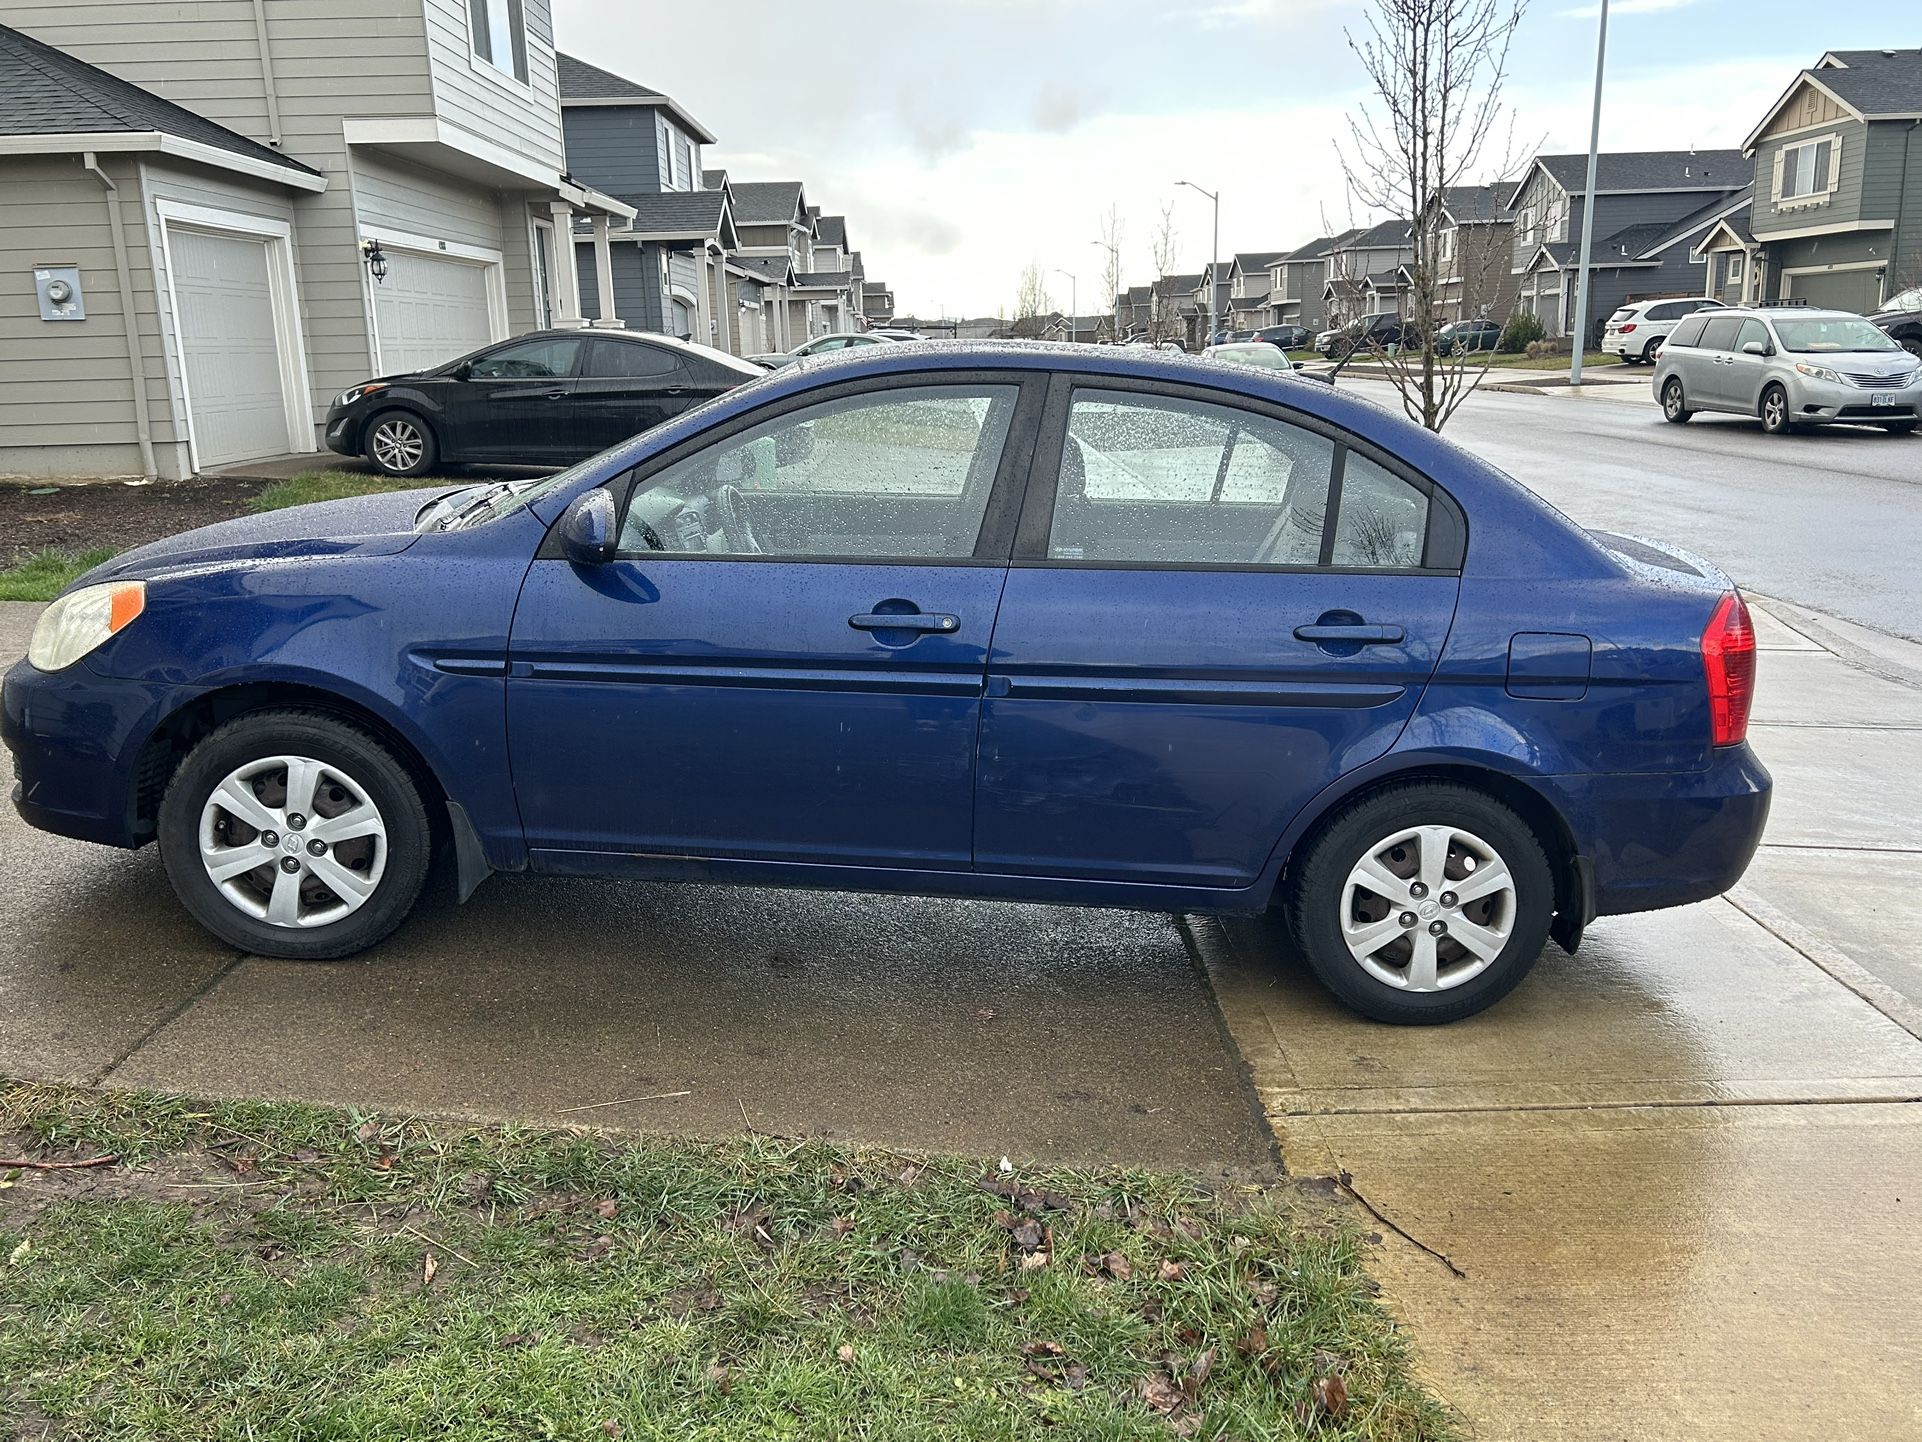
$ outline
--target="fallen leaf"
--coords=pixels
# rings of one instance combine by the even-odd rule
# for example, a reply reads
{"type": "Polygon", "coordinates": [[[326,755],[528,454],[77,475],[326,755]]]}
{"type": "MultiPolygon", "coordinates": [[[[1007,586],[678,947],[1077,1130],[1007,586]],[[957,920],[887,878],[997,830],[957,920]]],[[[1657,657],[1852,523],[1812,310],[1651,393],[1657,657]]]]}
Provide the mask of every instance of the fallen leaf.
{"type": "Polygon", "coordinates": [[[1049,1264],[1050,1256],[1045,1252],[1037,1251],[1023,1254],[1020,1259],[1019,1268],[1024,1271],[1035,1270],[1045,1267],[1049,1264]]]}
{"type": "Polygon", "coordinates": [[[422,1279],[422,1286],[430,1285],[434,1280],[438,1270],[438,1263],[434,1254],[430,1250],[424,1257],[422,1279]]]}
{"type": "Polygon", "coordinates": [[[922,1173],[923,1168],[917,1164],[910,1164],[902,1170],[897,1179],[903,1187],[913,1187],[922,1173]]]}
{"type": "Polygon", "coordinates": [[[1185,1279],[1186,1274],[1183,1264],[1174,1260],[1163,1260],[1159,1265],[1157,1275],[1158,1280],[1162,1282],[1173,1282],[1185,1279]]]}
{"type": "Polygon", "coordinates": [[[842,1364],[852,1364],[855,1359],[855,1352],[852,1346],[848,1344],[842,1344],[837,1348],[836,1357],[842,1364]]]}
{"type": "Polygon", "coordinates": [[[386,1171],[393,1169],[396,1159],[396,1154],[392,1149],[383,1147],[381,1151],[373,1160],[373,1165],[377,1170],[386,1171]]]}
{"type": "Polygon", "coordinates": [[[731,1375],[729,1370],[725,1365],[715,1364],[708,1369],[707,1375],[708,1379],[724,1397],[731,1392],[731,1375]]]}
{"type": "Polygon", "coordinates": [[[1177,1218],[1174,1223],[1174,1229],[1182,1233],[1191,1240],[1199,1242],[1205,1237],[1205,1229],[1202,1223],[1192,1217],[1183,1215],[1177,1218]]]}
{"type": "Polygon", "coordinates": [[[614,1199],[604,1199],[596,1204],[595,1209],[598,1216],[603,1219],[612,1219],[617,1215],[618,1205],[614,1199]]]}
{"type": "Polygon", "coordinates": [[[1010,1229],[1014,1242],[1024,1250],[1033,1251],[1041,1248],[1043,1237],[1043,1228],[1041,1223],[1031,1218],[1018,1223],[1010,1229]]]}
{"type": "Polygon", "coordinates": [[[380,1137],[382,1130],[381,1125],[376,1121],[370,1119],[362,1123],[354,1132],[355,1139],[364,1144],[372,1143],[380,1137]]]}
{"type": "Polygon", "coordinates": [[[256,1159],[252,1154],[242,1153],[232,1157],[222,1156],[229,1168],[237,1175],[247,1175],[256,1171],[257,1165],[256,1159]]]}
{"type": "Polygon", "coordinates": [[[1142,1398],[1151,1409],[1164,1415],[1174,1412],[1182,1406],[1185,1399],[1180,1390],[1176,1388],[1164,1374],[1156,1372],[1144,1378],[1140,1385],[1142,1398]]]}
{"type": "Polygon", "coordinates": [[[1117,1251],[1105,1254],[1095,1259],[1094,1267],[1098,1274],[1104,1274],[1116,1281],[1125,1282],[1131,1280],[1133,1273],[1132,1265],[1125,1255],[1117,1251]]]}
{"type": "Polygon", "coordinates": [[[1211,1373],[1217,1354],[1217,1349],[1210,1347],[1197,1355],[1187,1369],[1181,1380],[1181,1389],[1188,1398],[1195,1399],[1211,1373]]]}
{"type": "Polygon", "coordinates": [[[1339,1374],[1331,1373],[1317,1378],[1313,1385],[1313,1395],[1316,1406],[1323,1414],[1336,1419],[1342,1417],[1347,1405],[1347,1393],[1344,1381],[1339,1374]]]}
{"type": "Polygon", "coordinates": [[[13,1177],[0,1177],[0,1190],[8,1189],[17,1185],[17,1180],[13,1177]]]}
{"type": "Polygon", "coordinates": [[[1254,1357],[1266,1351],[1268,1347],[1268,1334],[1264,1325],[1257,1324],[1236,1341],[1236,1349],[1243,1357],[1254,1357]]]}
{"type": "Polygon", "coordinates": [[[537,1334],[530,1332],[515,1332],[506,1335],[499,1339],[496,1346],[502,1349],[511,1349],[524,1347],[532,1345],[537,1339],[537,1334]]]}
{"type": "Polygon", "coordinates": [[[11,1252],[9,1256],[9,1265],[17,1265],[24,1261],[32,1249],[30,1241],[23,1239],[11,1252]]]}
{"type": "Polygon", "coordinates": [[[615,1245],[614,1240],[611,1236],[603,1234],[594,1238],[583,1246],[576,1254],[576,1260],[585,1263],[595,1263],[603,1260],[611,1254],[615,1245]]]}
{"type": "Polygon", "coordinates": [[[623,1430],[617,1422],[611,1419],[604,1421],[601,1425],[601,1429],[606,1436],[613,1438],[620,1438],[623,1434],[623,1430]]]}
{"type": "Polygon", "coordinates": [[[320,1152],[312,1148],[300,1148],[291,1153],[291,1160],[297,1163],[306,1164],[312,1164],[321,1160],[320,1152]]]}
{"type": "Polygon", "coordinates": [[[829,1229],[837,1236],[845,1236],[853,1230],[855,1225],[853,1216],[839,1216],[832,1219],[829,1229]]]}
{"type": "Polygon", "coordinates": [[[1040,1340],[1025,1344],[1022,1349],[1022,1356],[1032,1359],[1043,1357],[1065,1357],[1065,1349],[1060,1343],[1050,1340],[1040,1340]]]}

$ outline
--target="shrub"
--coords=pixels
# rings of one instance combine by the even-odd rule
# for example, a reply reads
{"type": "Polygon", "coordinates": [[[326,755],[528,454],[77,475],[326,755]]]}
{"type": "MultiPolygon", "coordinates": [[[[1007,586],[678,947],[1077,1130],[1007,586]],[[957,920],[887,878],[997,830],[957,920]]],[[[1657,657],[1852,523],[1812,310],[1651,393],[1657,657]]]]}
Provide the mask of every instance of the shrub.
{"type": "Polygon", "coordinates": [[[1503,353],[1514,354],[1524,352],[1530,343],[1543,339],[1545,332],[1541,321],[1531,313],[1524,311],[1517,311],[1509,317],[1502,330],[1498,343],[1498,350],[1503,353]]]}

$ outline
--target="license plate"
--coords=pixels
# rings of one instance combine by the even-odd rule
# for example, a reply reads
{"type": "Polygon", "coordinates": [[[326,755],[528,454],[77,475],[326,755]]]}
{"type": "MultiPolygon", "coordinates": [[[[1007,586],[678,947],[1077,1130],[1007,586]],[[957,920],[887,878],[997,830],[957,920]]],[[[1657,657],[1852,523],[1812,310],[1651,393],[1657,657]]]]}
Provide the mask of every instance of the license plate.
{"type": "Polygon", "coordinates": [[[1894,399],[1889,393],[1873,393],[1870,398],[1871,407],[1888,407],[1892,405],[1894,399]]]}

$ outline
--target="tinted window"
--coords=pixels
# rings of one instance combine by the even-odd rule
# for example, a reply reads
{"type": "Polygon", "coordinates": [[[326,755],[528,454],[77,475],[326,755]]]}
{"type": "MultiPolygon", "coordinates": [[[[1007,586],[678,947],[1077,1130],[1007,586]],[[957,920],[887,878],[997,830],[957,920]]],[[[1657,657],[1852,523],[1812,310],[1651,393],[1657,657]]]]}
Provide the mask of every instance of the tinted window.
{"type": "Polygon", "coordinates": [[[675,353],[665,348],[644,343],[598,339],[593,344],[586,374],[599,378],[648,378],[672,375],[683,369],[681,358],[675,353]]]}
{"type": "Polygon", "coordinates": [[[1652,320],[1667,320],[1674,319],[1686,313],[1691,307],[1680,303],[1666,302],[1648,307],[1646,318],[1652,320]]]}
{"type": "Polygon", "coordinates": [[[1696,315],[1683,320],[1665,343],[1669,346],[1682,347],[1691,347],[1699,344],[1707,321],[1707,317],[1696,315]]]}
{"type": "Polygon", "coordinates": [[[1017,386],[920,386],[839,399],[797,411],[712,444],[668,467],[636,489],[625,520],[620,549],[636,554],[818,556],[881,559],[971,556],[1015,408],[1017,386]]]}
{"type": "Polygon", "coordinates": [[[1734,350],[1734,341],[1740,327],[1740,317],[1717,316],[1709,319],[1699,344],[1705,348],[1716,350],[1734,350]]]}
{"type": "MultiPolygon", "coordinates": [[[[1241,565],[1312,566],[1320,562],[1336,443],[1316,432],[1232,407],[1086,389],[1074,396],[1049,543],[1051,559],[1241,565]]],[[[1358,479],[1352,503],[1345,493],[1334,541],[1335,565],[1419,565],[1428,499],[1398,478],[1350,454],[1358,479]]]]}
{"type": "Polygon", "coordinates": [[[563,378],[571,375],[582,343],[579,337],[555,337],[508,345],[474,361],[469,372],[473,379],[536,379],[563,378]]]}

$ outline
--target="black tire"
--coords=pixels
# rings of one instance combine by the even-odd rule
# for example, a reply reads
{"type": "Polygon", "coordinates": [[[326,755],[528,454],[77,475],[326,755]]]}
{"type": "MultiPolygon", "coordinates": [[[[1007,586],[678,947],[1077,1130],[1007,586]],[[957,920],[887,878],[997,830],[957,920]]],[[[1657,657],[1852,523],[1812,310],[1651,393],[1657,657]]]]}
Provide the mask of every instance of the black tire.
{"type": "MultiPolygon", "coordinates": [[[[163,861],[176,894],[193,917],[223,942],[253,954],[292,960],[325,960],[348,956],[370,947],[391,933],[411,911],[422,889],[433,851],[431,827],[418,790],[405,767],[377,739],[348,722],[320,712],[280,710],[253,713],[226,723],[199,742],[175,771],[160,808],[158,834],[163,861]],[[214,882],[201,858],[201,815],[215,789],[238,769],[258,759],[281,755],[309,758],[346,775],[376,809],[385,830],[381,870],[365,900],[339,920],[298,928],[270,923],[245,912],[214,882]]],[[[313,818],[292,818],[304,826],[324,820],[317,810],[313,818]]],[[[271,877],[274,869],[267,867],[251,876],[271,877]]]]}
{"type": "Polygon", "coordinates": [[[1790,407],[1785,389],[1778,384],[1772,384],[1764,388],[1760,398],[1758,410],[1765,434],[1778,436],[1792,434],[1796,428],[1795,424],[1790,418],[1790,407]]]}
{"type": "Polygon", "coordinates": [[[1641,363],[1651,365],[1656,364],[1656,353],[1660,348],[1665,337],[1652,337],[1645,343],[1639,357],[1641,363]]]}
{"type": "Polygon", "coordinates": [[[379,413],[370,419],[364,433],[364,453],[369,463],[384,474],[399,477],[411,477],[421,475],[433,469],[438,459],[438,445],[431,426],[419,415],[411,411],[397,408],[379,413]]]}
{"type": "Polygon", "coordinates": [[[1918,424],[1917,420],[1912,419],[1884,423],[1882,428],[1889,434],[1898,436],[1911,434],[1916,431],[1918,424]]]}
{"type": "Polygon", "coordinates": [[[1688,421],[1693,413],[1687,406],[1683,387],[1678,377],[1671,377],[1663,387],[1662,402],[1665,419],[1672,423],[1680,424],[1688,421]]]}
{"type": "Polygon", "coordinates": [[[1410,782],[1389,785],[1344,807],[1322,825],[1292,863],[1284,905],[1289,932],[1299,952],[1325,986],[1346,1005],[1372,1020],[1395,1024],[1440,1024],[1473,1015],[1493,1005],[1520,984],[1547,944],[1553,915],[1554,879],[1542,842],[1516,812],[1482,792],[1454,783],[1410,782]],[[1342,910],[1349,874],[1375,844],[1405,828],[1438,824],[1468,832],[1488,845],[1507,866],[1514,885],[1508,939],[1494,959],[1475,975],[1438,991],[1410,991],[1376,978],[1351,952],[1342,932],[1342,910]]]}

